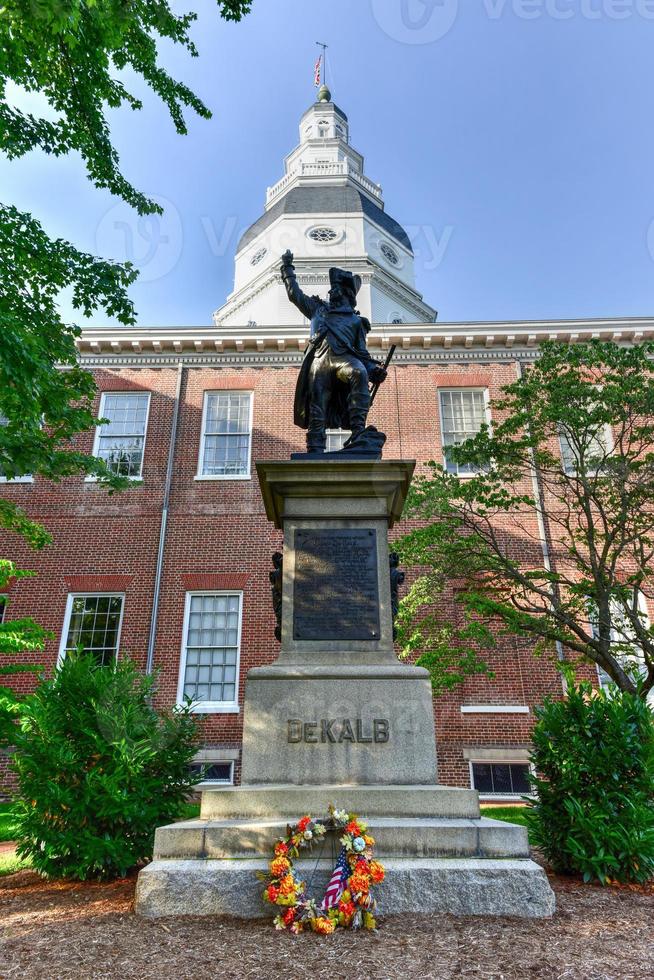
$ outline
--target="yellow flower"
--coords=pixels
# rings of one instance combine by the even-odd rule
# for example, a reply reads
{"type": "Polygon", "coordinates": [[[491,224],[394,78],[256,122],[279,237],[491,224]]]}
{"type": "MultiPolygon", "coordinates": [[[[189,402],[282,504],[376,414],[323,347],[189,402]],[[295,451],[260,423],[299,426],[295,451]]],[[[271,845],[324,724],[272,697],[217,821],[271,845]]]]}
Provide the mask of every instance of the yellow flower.
{"type": "Polygon", "coordinates": [[[370,864],[369,869],[372,880],[375,884],[381,883],[384,879],[385,875],[385,870],[382,864],[376,861],[371,861],[370,864]]]}
{"type": "Polygon", "coordinates": [[[368,912],[363,912],[363,927],[366,929],[372,930],[376,929],[376,920],[372,914],[368,912]]]}
{"type": "Polygon", "coordinates": [[[295,892],[296,888],[295,882],[291,874],[288,874],[280,881],[279,890],[282,896],[289,896],[295,892]]]}
{"type": "Polygon", "coordinates": [[[278,856],[274,860],[270,862],[270,870],[272,875],[276,878],[280,878],[290,869],[290,863],[286,857],[282,856],[278,856]]]}
{"type": "Polygon", "coordinates": [[[333,933],[336,927],[335,923],[327,917],[321,916],[313,920],[311,924],[314,931],[320,934],[325,935],[333,933]]]}
{"type": "Polygon", "coordinates": [[[364,840],[367,846],[372,848],[375,844],[375,840],[372,836],[368,835],[364,835],[364,840]]]}

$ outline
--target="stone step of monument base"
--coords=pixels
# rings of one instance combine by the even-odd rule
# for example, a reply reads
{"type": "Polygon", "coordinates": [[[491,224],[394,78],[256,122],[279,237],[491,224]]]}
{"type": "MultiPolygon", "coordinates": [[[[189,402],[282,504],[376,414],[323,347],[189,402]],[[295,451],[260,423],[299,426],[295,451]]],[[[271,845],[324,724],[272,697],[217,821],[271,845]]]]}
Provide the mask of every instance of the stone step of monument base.
{"type": "Polygon", "coordinates": [[[202,793],[201,815],[202,819],[263,818],[284,817],[295,823],[304,813],[316,818],[327,817],[329,804],[367,818],[375,816],[438,817],[475,819],[480,817],[478,793],[474,790],[434,785],[304,785],[254,784],[208,790],[202,793]]]}
{"type": "MultiPolygon", "coordinates": [[[[398,858],[383,859],[387,878],[375,891],[379,914],[405,914],[448,913],[458,915],[493,915],[531,917],[551,917],[555,907],[555,898],[543,869],[529,859],[447,858],[398,858]]],[[[274,917],[277,908],[264,902],[262,897],[263,885],[255,873],[268,870],[266,860],[156,860],[140,872],[136,892],[136,913],[153,917],[172,915],[224,915],[242,918],[274,917]]],[[[333,868],[332,861],[320,861],[311,878],[307,892],[320,902],[333,868]]]]}
{"type": "MultiPolygon", "coordinates": [[[[369,831],[376,840],[375,854],[382,859],[389,857],[529,857],[529,851],[526,828],[497,820],[435,817],[373,817],[368,818],[369,831]]],[[[226,859],[238,857],[271,857],[275,842],[286,835],[288,821],[277,819],[236,819],[226,820],[197,820],[178,823],[158,828],[155,835],[154,859],[226,859]]],[[[302,855],[305,863],[312,863],[319,857],[339,848],[337,835],[328,834],[324,841],[302,855]]]]}

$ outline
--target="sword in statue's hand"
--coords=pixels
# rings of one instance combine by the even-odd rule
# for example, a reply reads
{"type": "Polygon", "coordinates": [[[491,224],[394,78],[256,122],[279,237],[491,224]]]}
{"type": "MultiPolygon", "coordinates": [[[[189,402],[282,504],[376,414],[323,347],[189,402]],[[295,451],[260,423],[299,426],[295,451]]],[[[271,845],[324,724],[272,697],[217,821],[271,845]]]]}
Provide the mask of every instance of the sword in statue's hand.
{"type": "MultiPolygon", "coordinates": [[[[389,366],[397,345],[393,344],[389,349],[386,359],[383,365],[383,370],[386,372],[389,366]]],[[[371,408],[380,386],[381,382],[377,382],[371,387],[370,398],[370,406],[371,408]]]]}

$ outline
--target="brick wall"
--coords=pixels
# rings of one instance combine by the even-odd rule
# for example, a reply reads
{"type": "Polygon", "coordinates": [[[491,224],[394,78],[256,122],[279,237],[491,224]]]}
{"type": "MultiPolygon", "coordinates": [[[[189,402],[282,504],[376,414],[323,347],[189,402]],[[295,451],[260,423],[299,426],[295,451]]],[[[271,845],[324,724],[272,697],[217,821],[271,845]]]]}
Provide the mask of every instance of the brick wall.
{"type": "MultiPolygon", "coordinates": [[[[243,592],[243,620],[238,698],[242,713],[202,715],[201,748],[237,748],[241,741],[244,680],[249,668],[274,661],[277,654],[268,577],[271,553],[281,547],[281,535],[266,520],[254,465],[256,460],[282,458],[303,447],[304,434],[292,425],[292,403],[298,369],[294,367],[230,368],[186,367],[182,384],[154,663],[161,672],[157,703],[170,706],[177,697],[186,591],[236,589],[243,592]],[[204,393],[216,389],[253,391],[252,478],[245,480],[196,480],[204,393]]],[[[10,617],[32,616],[55,634],[44,653],[26,658],[51,670],[57,659],[69,591],[119,591],[125,595],[121,648],[145,667],[165,480],[178,372],[174,366],[157,369],[96,370],[99,390],[152,392],[142,480],[114,497],[83,477],[69,478],[55,486],[37,478],[33,484],[2,485],[0,492],[20,504],[53,533],[53,544],[40,553],[31,552],[14,536],[0,537],[0,553],[39,573],[36,578],[19,581],[10,591],[10,617]]],[[[503,640],[489,658],[496,677],[476,676],[434,702],[441,781],[455,785],[469,785],[468,755],[474,746],[523,749],[528,745],[534,706],[547,694],[561,694],[561,680],[549,658],[536,658],[527,642],[503,640]],[[529,714],[463,714],[461,705],[528,705],[529,714]]],[[[393,367],[375,402],[370,421],[387,434],[386,458],[416,458],[419,473],[430,459],[442,460],[438,387],[487,387],[492,398],[517,375],[515,361],[489,363],[412,365],[393,367]]],[[[513,519],[504,529],[516,554],[542,561],[532,537],[520,532],[513,519]]],[[[26,673],[15,678],[17,689],[28,692],[35,679],[26,673]]],[[[537,537],[536,514],[523,514],[524,528],[537,537]]],[[[92,452],[92,432],[78,439],[79,448],[92,452]]],[[[447,607],[453,617],[460,613],[452,595],[447,607]]]]}

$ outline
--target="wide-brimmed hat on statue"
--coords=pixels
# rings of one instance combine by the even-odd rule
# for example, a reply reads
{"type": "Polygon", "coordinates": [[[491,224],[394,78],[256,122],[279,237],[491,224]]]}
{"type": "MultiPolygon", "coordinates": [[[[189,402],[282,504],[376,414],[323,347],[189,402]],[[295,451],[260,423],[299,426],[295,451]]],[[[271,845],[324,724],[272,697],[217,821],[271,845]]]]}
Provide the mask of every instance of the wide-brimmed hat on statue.
{"type": "Polygon", "coordinates": [[[361,287],[362,281],[360,275],[354,275],[350,272],[337,268],[333,267],[329,269],[329,275],[330,285],[333,287],[338,285],[343,290],[355,297],[361,287]]]}

